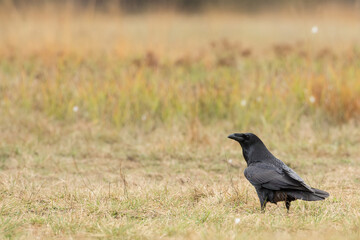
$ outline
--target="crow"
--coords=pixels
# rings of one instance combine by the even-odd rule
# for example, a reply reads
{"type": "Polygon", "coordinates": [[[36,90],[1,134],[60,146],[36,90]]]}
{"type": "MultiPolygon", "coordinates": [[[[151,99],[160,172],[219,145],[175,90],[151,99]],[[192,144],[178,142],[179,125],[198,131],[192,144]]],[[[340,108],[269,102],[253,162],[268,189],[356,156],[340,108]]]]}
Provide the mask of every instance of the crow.
{"type": "Polygon", "coordinates": [[[235,133],[228,136],[228,138],[235,140],[241,145],[244,158],[247,164],[244,174],[247,179],[255,188],[261,204],[261,211],[265,211],[267,202],[278,204],[276,203],[284,200],[288,213],[290,208],[291,202],[298,199],[308,201],[314,201],[323,200],[329,196],[329,193],[309,186],[304,181],[298,174],[271,153],[260,139],[254,133],[235,133]]]}

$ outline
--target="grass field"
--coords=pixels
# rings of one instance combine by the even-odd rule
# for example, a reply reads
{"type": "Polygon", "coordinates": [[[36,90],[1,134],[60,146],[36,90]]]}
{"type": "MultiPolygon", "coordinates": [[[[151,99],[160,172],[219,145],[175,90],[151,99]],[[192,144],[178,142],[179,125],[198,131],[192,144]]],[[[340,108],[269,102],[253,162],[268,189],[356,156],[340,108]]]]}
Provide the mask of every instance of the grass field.
{"type": "Polygon", "coordinates": [[[172,12],[129,16],[115,11],[105,15],[88,8],[79,14],[70,6],[58,9],[50,5],[43,8],[16,9],[10,4],[0,10],[0,238],[19,239],[266,239],[270,237],[278,239],[360,239],[360,126],[360,39],[359,14],[347,9],[328,8],[312,13],[264,13],[253,15],[210,12],[199,15],[182,15],[172,12]],[[255,190],[242,175],[245,165],[240,146],[225,137],[234,132],[255,132],[274,154],[288,164],[312,186],[329,191],[330,197],[322,202],[294,202],[288,215],[283,204],[269,204],[265,213],[261,213],[255,190]],[[310,31],[314,25],[318,27],[317,34],[310,31]]]}

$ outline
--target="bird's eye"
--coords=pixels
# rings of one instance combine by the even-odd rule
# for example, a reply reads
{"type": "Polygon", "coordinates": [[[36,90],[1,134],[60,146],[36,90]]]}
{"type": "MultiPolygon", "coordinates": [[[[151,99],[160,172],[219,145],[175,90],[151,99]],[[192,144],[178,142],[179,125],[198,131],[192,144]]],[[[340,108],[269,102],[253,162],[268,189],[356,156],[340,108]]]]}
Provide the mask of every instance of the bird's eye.
{"type": "Polygon", "coordinates": [[[251,139],[250,138],[250,136],[248,135],[244,135],[244,139],[247,140],[251,139]]]}

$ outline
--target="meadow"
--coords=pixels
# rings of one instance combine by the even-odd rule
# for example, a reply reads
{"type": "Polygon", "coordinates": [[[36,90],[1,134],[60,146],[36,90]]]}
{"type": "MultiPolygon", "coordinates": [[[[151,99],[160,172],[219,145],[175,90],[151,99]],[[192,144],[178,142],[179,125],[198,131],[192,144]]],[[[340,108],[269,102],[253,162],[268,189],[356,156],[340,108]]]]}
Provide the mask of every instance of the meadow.
{"type": "Polygon", "coordinates": [[[242,13],[210,11],[197,15],[186,15],[170,11],[128,15],[115,9],[105,14],[90,7],[81,11],[68,4],[60,8],[50,5],[19,10],[11,4],[0,9],[0,238],[7,239],[263,239],[271,237],[278,239],[300,239],[306,238],[329,239],[360,239],[360,233],[360,146],[360,40],[359,15],[355,10],[329,7],[311,12],[242,13]],[[255,190],[242,174],[245,166],[240,146],[225,137],[234,132],[255,132],[274,154],[297,172],[312,186],[329,191],[330,197],[322,202],[294,202],[288,214],[283,204],[269,204],[265,213],[261,213],[255,190]]]}

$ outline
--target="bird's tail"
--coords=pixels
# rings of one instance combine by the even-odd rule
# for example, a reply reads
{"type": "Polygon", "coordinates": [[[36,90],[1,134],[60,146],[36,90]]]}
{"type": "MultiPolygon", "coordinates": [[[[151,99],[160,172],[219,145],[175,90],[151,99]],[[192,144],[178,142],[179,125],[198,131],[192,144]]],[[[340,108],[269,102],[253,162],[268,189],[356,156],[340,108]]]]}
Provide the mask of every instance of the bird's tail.
{"type": "Polygon", "coordinates": [[[316,201],[323,200],[328,197],[329,197],[329,193],[328,193],[325,191],[319,189],[313,188],[311,189],[315,192],[296,191],[291,191],[287,192],[288,195],[294,197],[292,198],[308,201],[316,201]]]}
{"type": "Polygon", "coordinates": [[[329,197],[329,193],[325,191],[319,189],[313,188],[311,189],[314,190],[315,193],[313,194],[319,197],[324,199],[328,197],[329,197]]]}

